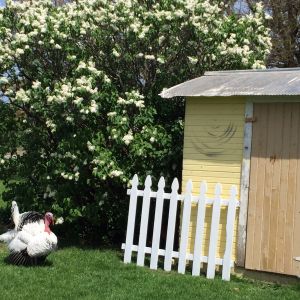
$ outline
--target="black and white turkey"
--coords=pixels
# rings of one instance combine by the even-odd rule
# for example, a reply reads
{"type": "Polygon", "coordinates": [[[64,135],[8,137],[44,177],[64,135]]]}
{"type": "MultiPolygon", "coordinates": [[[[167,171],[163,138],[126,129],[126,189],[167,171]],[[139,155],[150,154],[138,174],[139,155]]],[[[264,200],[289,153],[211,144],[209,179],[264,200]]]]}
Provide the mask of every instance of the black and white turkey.
{"type": "Polygon", "coordinates": [[[0,241],[5,242],[8,246],[10,253],[8,258],[9,262],[18,265],[26,265],[39,264],[44,262],[47,256],[57,248],[57,236],[50,230],[50,225],[54,224],[53,213],[48,212],[44,215],[34,211],[31,211],[20,214],[17,203],[13,200],[11,210],[12,214],[12,218],[15,228],[1,235],[0,236],[0,241]]]}

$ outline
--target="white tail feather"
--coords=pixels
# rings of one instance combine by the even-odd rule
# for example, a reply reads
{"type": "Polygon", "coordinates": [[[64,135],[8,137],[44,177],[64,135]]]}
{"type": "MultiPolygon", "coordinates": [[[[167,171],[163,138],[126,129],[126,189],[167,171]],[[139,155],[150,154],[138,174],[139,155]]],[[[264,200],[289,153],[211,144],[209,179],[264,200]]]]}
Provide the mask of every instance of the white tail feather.
{"type": "Polygon", "coordinates": [[[0,236],[0,242],[10,243],[15,237],[17,233],[17,231],[15,230],[11,230],[1,235],[0,236]]]}
{"type": "Polygon", "coordinates": [[[20,215],[18,206],[16,202],[17,201],[12,201],[11,212],[13,221],[15,225],[15,229],[17,229],[19,222],[20,215]]]}

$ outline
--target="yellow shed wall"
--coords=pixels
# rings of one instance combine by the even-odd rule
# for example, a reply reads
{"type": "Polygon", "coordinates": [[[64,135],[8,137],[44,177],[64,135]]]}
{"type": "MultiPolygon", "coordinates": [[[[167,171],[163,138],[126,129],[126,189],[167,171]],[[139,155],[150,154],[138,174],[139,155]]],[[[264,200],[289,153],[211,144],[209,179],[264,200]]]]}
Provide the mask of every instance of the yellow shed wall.
{"type": "MultiPolygon", "coordinates": [[[[245,99],[241,97],[211,97],[207,98],[201,97],[191,97],[186,100],[185,124],[184,133],[183,170],[182,188],[184,189],[187,181],[192,178],[193,184],[193,192],[196,193],[199,191],[200,182],[204,180],[208,183],[208,197],[214,196],[214,188],[216,183],[221,183],[223,187],[222,198],[228,198],[231,185],[237,185],[239,191],[240,186],[241,168],[243,153],[244,116],[245,110],[245,99]]],[[[219,230],[219,241],[217,247],[217,257],[223,257],[225,248],[226,224],[226,209],[222,209],[219,230]]],[[[211,208],[207,208],[205,224],[205,232],[203,250],[203,255],[208,255],[209,238],[210,230],[211,208]]],[[[193,252],[196,221],[196,207],[193,207],[191,217],[188,248],[189,252],[193,252]]],[[[236,255],[237,217],[236,218],[233,253],[232,257],[235,261],[236,255]]]]}

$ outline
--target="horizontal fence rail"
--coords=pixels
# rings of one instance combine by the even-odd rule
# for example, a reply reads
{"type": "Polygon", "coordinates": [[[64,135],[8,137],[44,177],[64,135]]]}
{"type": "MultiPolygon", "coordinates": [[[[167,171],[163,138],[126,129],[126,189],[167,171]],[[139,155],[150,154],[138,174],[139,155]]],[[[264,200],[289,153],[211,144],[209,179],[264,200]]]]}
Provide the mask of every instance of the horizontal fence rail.
{"type": "Polygon", "coordinates": [[[186,189],[184,194],[178,194],[179,184],[176,178],[173,181],[171,188],[171,193],[164,193],[165,183],[165,179],[161,177],[158,184],[158,188],[156,192],[151,190],[152,181],[150,176],[146,177],[144,190],[138,190],[138,176],[135,174],[132,180],[132,187],[126,191],[130,198],[126,238],[126,243],[121,245],[124,251],[124,263],[131,263],[132,251],[137,252],[137,266],[144,266],[145,254],[151,254],[150,263],[150,269],[157,269],[158,259],[159,256],[164,256],[164,271],[170,271],[172,267],[172,259],[178,259],[178,273],[185,273],[186,265],[187,261],[193,261],[192,270],[192,275],[196,276],[200,275],[201,267],[201,263],[207,263],[207,278],[214,278],[216,265],[222,265],[222,280],[230,280],[230,270],[234,263],[231,259],[234,231],[234,225],[236,209],[239,205],[239,201],[237,201],[237,190],[236,186],[232,186],[230,192],[230,199],[221,199],[222,187],[220,183],[216,184],[215,189],[215,196],[211,198],[206,197],[207,189],[207,184],[203,181],[200,186],[200,191],[199,195],[192,195],[193,184],[191,180],[187,181],[186,189]],[[224,255],[222,258],[216,257],[216,253],[221,207],[227,207],[226,231],[226,242],[224,255]],[[211,229],[210,232],[208,256],[202,256],[205,215],[207,205],[212,205],[211,229]],[[164,200],[170,201],[169,209],[166,242],[165,249],[159,249],[164,200]],[[193,253],[188,253],[188,241],[190,226],[192,204],[196,207],[197,211],[196,228],[193,253]],[[152,242],[151,248],[146,246],[150,205],[151,199],[155,200],[155,209],[152,242]],[[180,232],[179,251],[174,251],[174,242],[178,201],[182,201],[181,225],[180,232]],[[139,235],[138,245],[133,245],[134,232],[138,197],[142,197],[142,208],[139,235]]]}

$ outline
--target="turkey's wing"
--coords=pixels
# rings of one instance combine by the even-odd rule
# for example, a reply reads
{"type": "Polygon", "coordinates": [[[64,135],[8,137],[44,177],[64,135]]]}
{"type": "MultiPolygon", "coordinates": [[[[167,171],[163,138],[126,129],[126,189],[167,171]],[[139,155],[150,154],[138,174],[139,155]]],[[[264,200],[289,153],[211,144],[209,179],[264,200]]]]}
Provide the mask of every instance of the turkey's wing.
{"type": "Polygon", "coordinates": [[[44,216],[40,213],[33,211],[29,211],[31,212],[26,212],[20,215],[19,223],[17,229],[19,231],[21,231],[24,225],[31,223],[38,222],[44,219],[44,216]]]}

